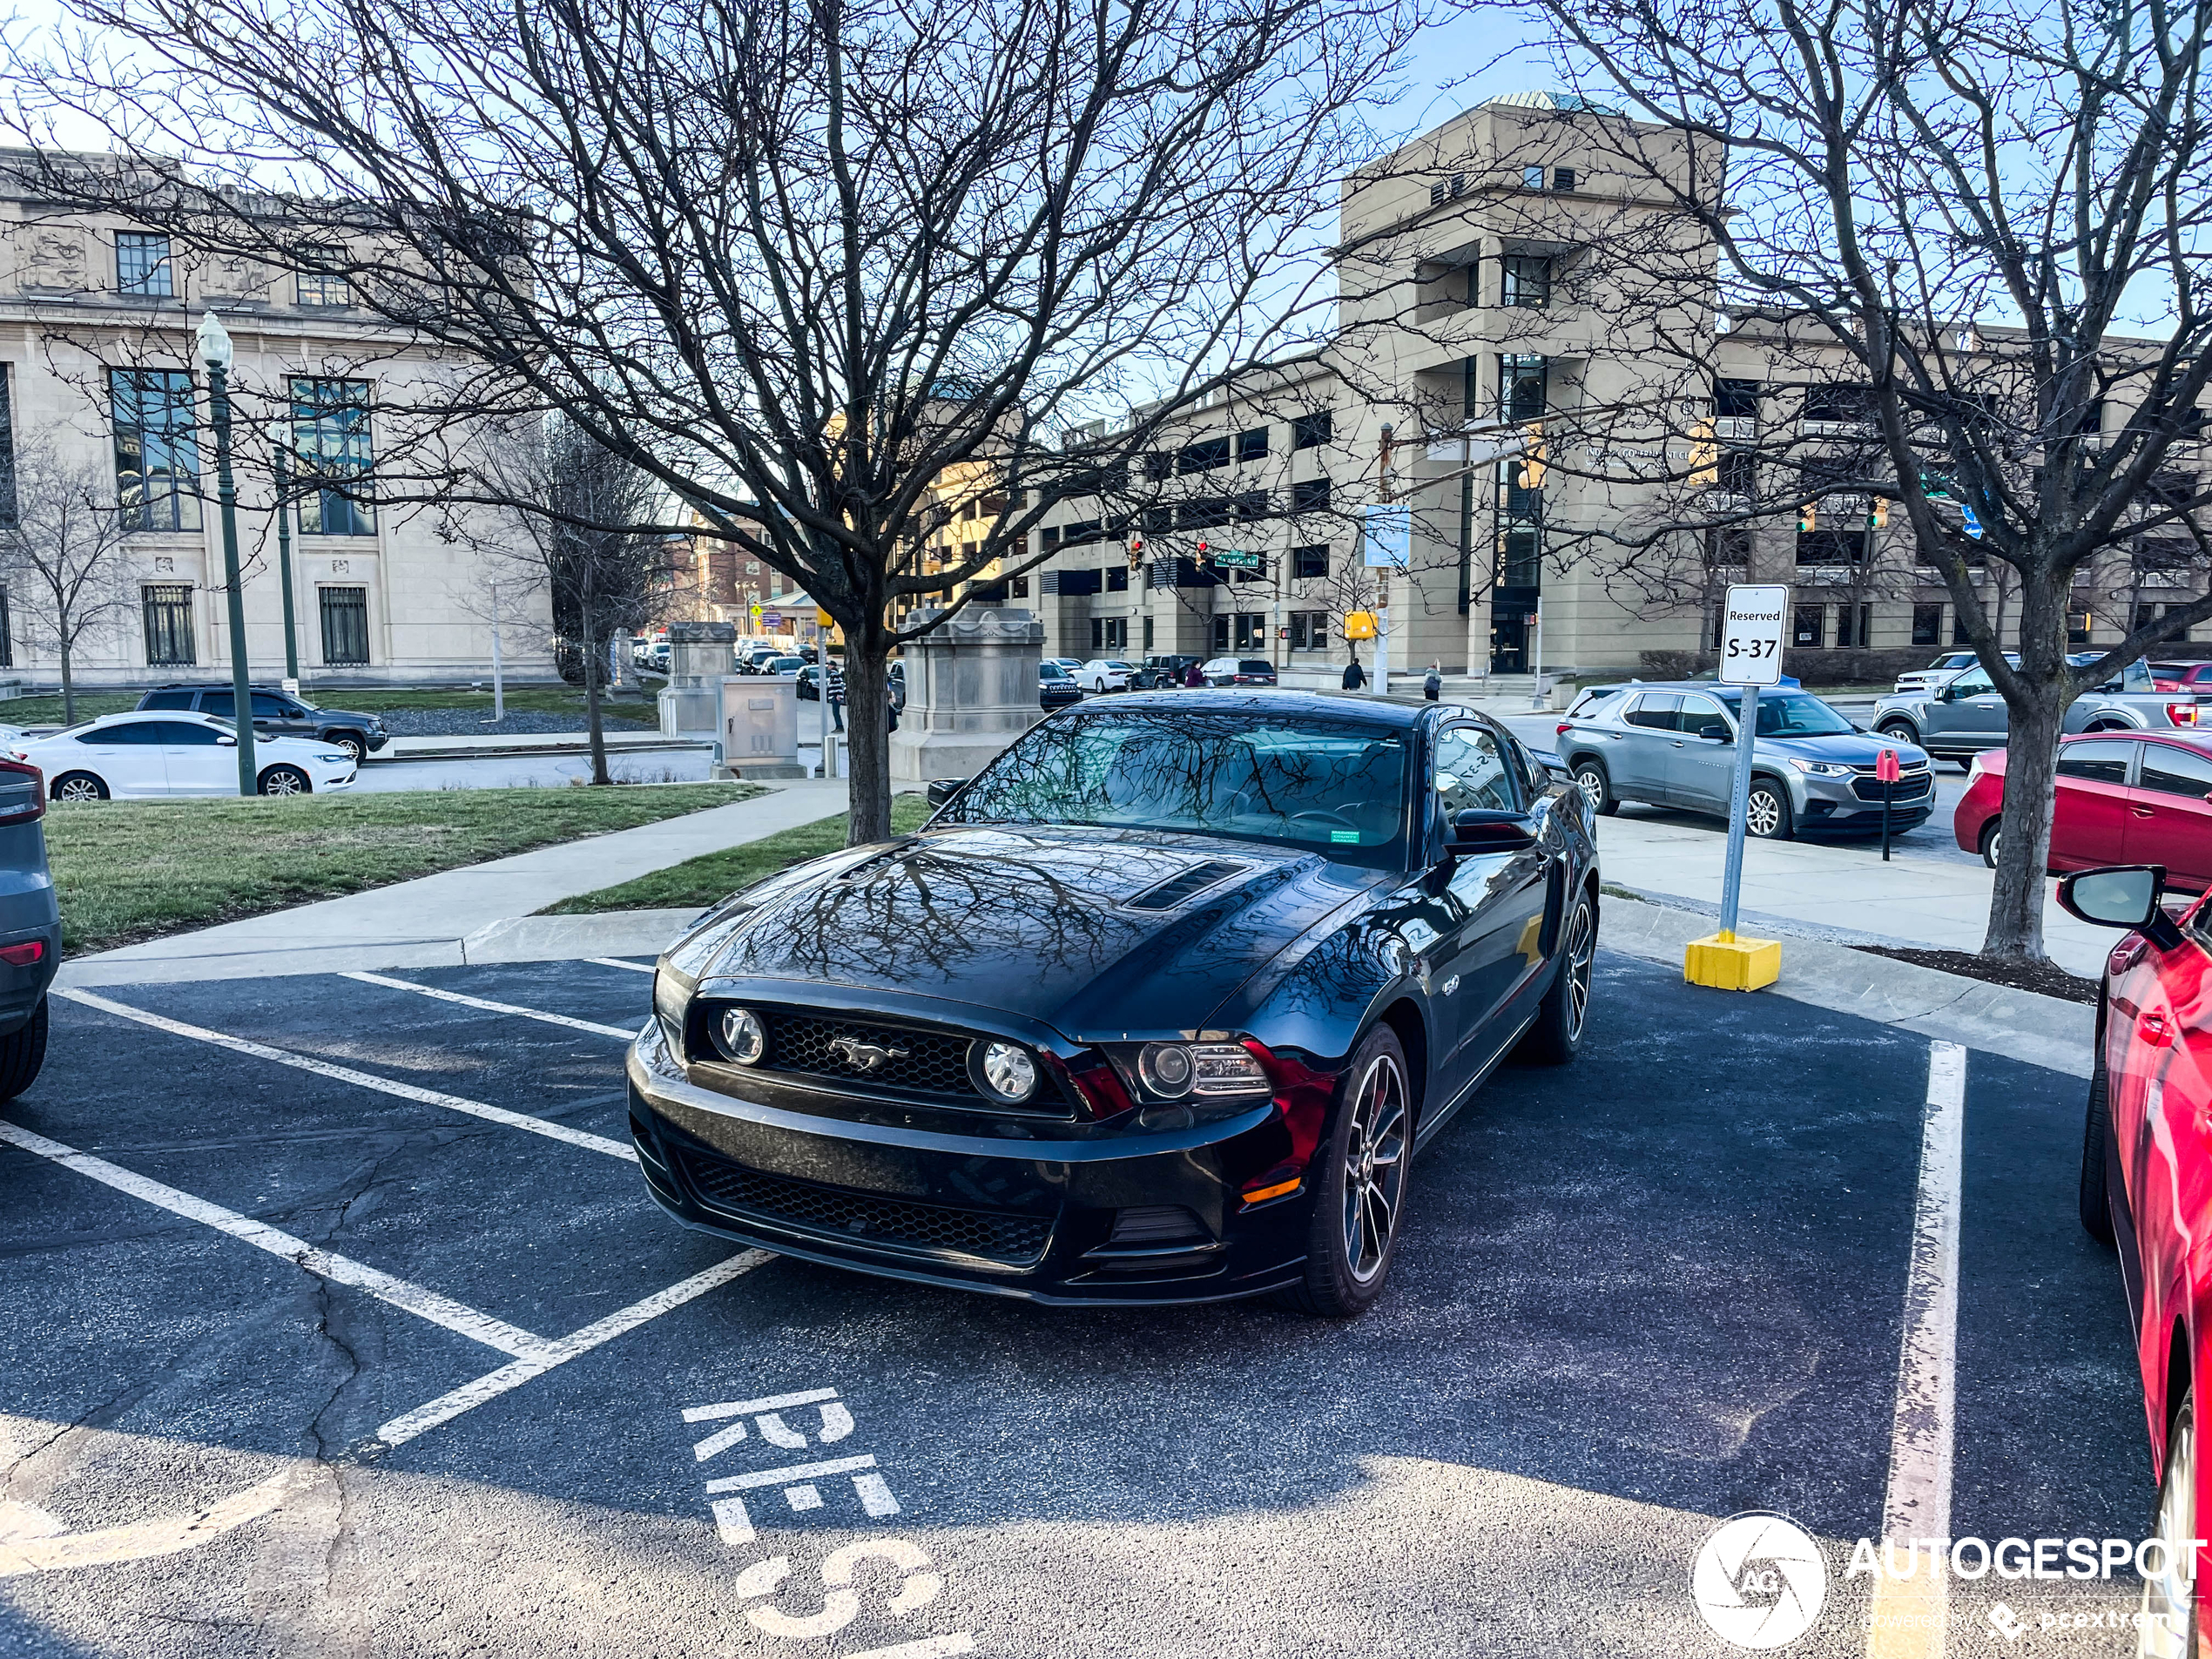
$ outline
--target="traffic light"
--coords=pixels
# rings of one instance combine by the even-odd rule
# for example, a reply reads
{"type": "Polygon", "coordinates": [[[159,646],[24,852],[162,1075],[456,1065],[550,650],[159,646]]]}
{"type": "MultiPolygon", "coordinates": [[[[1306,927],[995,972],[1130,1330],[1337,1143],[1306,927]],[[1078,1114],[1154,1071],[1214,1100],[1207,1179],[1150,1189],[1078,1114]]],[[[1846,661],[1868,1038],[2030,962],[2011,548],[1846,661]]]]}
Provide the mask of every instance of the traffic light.
{"type": "Polygon", "coordinates": [[[1128,547],[1128,558],[1130,566],[1133,570],[1138,567],[1143,562],[1144,545],[1143,536],[1131,536],[1128,547]]]}
{"type": "Polygon", "coordinates": [[[1545,446],[1536,428],[1532,428],[1529,444],[1521,456],[1519,487],[1526,491],[1541,489],[1546,462],[1545,446]]]}
{"type": "Polygon", "coordinates": [[[1809,502],[1802,505],[1797,527],[1801,533],[1811,533],[1816,529],[1817,511],[1817,503],[1809,502]]]}
{"type": "Polygon", "coordinates": [[[1889,520],[1890,502],[1887,497],[1877,496],[1871,500],[1868,518],[1870,528],[1876,529],[1885,529],[1889,520]]]}
{"type": "Polygon", "coordinates": [[[1196,561],[1201,567],[1211,563],[1211,556],[1209,543],[1202,538],[1197,543],[1195,554],[1196,561]]]}
{"type": "Polygon", "coordinates": [[[1713,439],[1712,422],[1701,420],[1693,429],[1693,441],[1689,457],[1689,482],[1693,488],[1710,489],[1718,484],[1718,448],[1713,439]]]}

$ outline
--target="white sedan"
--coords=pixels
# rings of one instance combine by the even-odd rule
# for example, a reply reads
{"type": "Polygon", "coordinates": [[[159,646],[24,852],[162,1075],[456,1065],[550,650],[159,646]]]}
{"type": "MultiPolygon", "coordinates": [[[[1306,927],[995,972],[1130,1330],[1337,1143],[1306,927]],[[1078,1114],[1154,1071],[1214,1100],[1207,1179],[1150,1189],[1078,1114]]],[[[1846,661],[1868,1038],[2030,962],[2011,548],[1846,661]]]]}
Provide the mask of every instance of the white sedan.
{"type": "MultiPolygon", "coordinates": [[[[125,712],[96,719],[45,736],[18,740],[9,752],[39,767],[56,801],[237,794],[239,783],[236,731],[230,722],[194,712],[125,712]]],[[[257,735],[254,748],[260,794],[280,796],[345,788],[354,781],[357,765],[351,753],[319,740],[257,735]]]]}
{"type": "Polygon", "coordinates": [[[1128,690],[1130,679],[1136,671],[1127,662],[1111,659],[1094,659],[1081,665],[1074,675],[1082,690],[1094,693],[1128,690]]]}

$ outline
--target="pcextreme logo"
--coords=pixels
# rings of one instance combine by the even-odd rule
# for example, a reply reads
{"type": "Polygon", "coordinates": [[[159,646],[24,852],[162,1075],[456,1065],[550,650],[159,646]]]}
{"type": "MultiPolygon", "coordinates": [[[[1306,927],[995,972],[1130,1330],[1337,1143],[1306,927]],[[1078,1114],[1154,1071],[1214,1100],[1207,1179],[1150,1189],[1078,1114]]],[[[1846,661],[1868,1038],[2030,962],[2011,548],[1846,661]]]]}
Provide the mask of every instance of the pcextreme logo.
{"type": "Polygon", "coordinates": [[[1827,1590],[1827,1568],[1817,1541],[1786,1517],[1767,1512],[1750,1512],[1729,1518],[1706,1537],[1693,1558],[1689,1583],[1694,1604],[1706,1626],[1728,1642],[1750,1650],[1779,1648],[1803,1635],[1820,1616],[1827,1590]]]}

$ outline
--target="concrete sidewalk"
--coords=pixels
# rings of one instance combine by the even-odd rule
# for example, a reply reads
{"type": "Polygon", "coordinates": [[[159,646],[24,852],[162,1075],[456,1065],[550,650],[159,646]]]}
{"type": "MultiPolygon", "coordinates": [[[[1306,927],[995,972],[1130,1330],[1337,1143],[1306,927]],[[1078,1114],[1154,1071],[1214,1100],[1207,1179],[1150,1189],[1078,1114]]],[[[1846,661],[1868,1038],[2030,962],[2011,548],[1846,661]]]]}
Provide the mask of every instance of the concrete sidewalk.
{"type": "MultiPolygon", "coordinates": [[[[843,812],[847,802],[845,784],[796,781],[751,799],[346,896],[65,961],[57,983],[84,987],[462,964],[473,960],[517,960],[514,955],[471,955],[469,941],[482,935],[489,950],[503,936],[509,952],[529,939],[528,922],[591,922],[597,919],[532,918],[532,914],[560,900],[616,885],[673,865],[843,812]]],[[[613,954],[610,946],[557,954],[613,954]]]]}

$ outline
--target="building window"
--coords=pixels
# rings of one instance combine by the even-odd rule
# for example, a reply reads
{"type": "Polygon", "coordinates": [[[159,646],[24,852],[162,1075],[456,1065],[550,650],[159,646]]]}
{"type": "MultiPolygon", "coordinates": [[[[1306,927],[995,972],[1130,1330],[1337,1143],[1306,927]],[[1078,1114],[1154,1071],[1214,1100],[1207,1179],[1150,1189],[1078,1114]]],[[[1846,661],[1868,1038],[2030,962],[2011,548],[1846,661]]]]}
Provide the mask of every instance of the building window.
{"type": "Polygon", "coordinates": [[[145,653],[149,666],[190,666],[196,662],[195,644],[192,614],[192,589],[187,584],[146,584],[142,590],[145,653]]]}
{"type": "Polygon", "coordinates": [[[1264,651],[1267,645],[1265,616],[1258,613],[1237,613],[1234,618],[1233,642],[1231,648],[1238,651],[1264,651]]]}
{"type": "Polygon", "coordinates": [[[1320,410],[1297,416],[1292,422],[1292,449],[1298,450],[1325,446],[1332,441],[1332,411],[1320,410]]]}
{"type": "Polygon", "coordinates": [[[1963,613],[1953,613],[1951,643],[1954,645],[1971,645],[1973,642],[1963,613]]]}
{"type": "Polygon", "coordinates": [[[1143,469],[1146,480],[1152,482],[1163,482],[1172,476],[1175,458],[1170,452],[1148,452],[1143,458],[1143,469]]]}
{"type": "Polygon", "coordinates": [[[1748,565],[1753,547],[1753,534],[1749,525],[1710,527],[1706,531],[1706,556],[1709,566],[1715,568],[1739,567],[1748,565]]]}
{"type": "Polygon", "coordinates": [[[1506,257],[1502,262],[1501,305],[1510,307],[1541,308],[1548,306],[1551,291],[1552,260],[1548,257],[1514,255],[1506,257]]]}
{"type": "Polygon", "coordinates": [[[1817,649],[1824,647],[1825,641],[1825,607],[1819,605],[1798,605],[1793,609],[1791,642],[1792,647],[1817,649]]]}
{"type": "Polygon", "coordinates": [[[1545,169],[1540,165],[1531,165],[1521,168],[1521,184],[1523,189],[1540,192],[1544,189],[1545,179],[1545,169]]]}
{"type": "Polygon", "coordinates": [[[1250,462],[1265,457],[1269,452],[1269,432],[1266,427],[1244,431],[1238,434],[1236,442],[1237,460],[1240,462],[1250,462]]]}
{"type": "Polygon", "coordinates": [[[118,287],[122,293],[153,297],[174,297],[170,239],[165,234],[120,233],[116,239],[118,287]]]}
{"type": "Polygon", "coordinates": [[[1129,588],[1129,570],[1124,566],[1115,566],[1105,571],[1105,587],[1107,590],[1126,592],[1129,588]]]}
{"type": "Polygon", "coordinates": [[[1870,422],[1872,414],[1871,388],[1863,383],[1838,383],[1808,388],[1804,396],[1803,419],[1813,426],[1858,427],[1870,422]]]}
{"type": "Polygon", "coordinates": [[[1429,194],[1430,205],[1436,206],[1449,199],[1455,199],[1464,193],[1467,185],[1467,174],[1463,172],[1452,173],[1447,179],[1439,179],[1432,183],[1429,194]]]}
{"type": "Polygon", "coordinates": [[[1716,415],[1723,419],[1757,419],[1761,388],[1758,382],[1737,379],[1720,379],[1716,381],[1715,391],[1716,415]]]}
{"type": "Polygon", "coordinates": [[[10,529],[18,527],[18,502],[17,494],[12,420],[12,374],[10,366],[0,364],[0,529],[10,529]]]}
{"type": "Polygon", "coordinates": [[[1848,604],[1837,606],[1837,630],[1836,644],[1838,648],[1865,647],[1871,644],[1871,605],[1862,604],[1855,608],[1848,604]]]}
{"type": "Polygon", "coordinates": [[[1025,575],[1011,578],[1008,584],[1010,597],[1025,599],[1030,597],[1030,579],[1025,575]]]}
{"type": "Polygon", "coordinates": [[[1231,439],[1225,435],[1185,446],[1177,453],[1175,469],[1180,475],[1211,470],[1230,464],[1231,439]]]}
{"type": "Polygon", "coordinates": [[[1945,607],[1939,604],[1917,604],[1913,607],[1911,642],[1915,646],[1934,646],[1941,643],[1943,613],[1945,607]]]}
{"type": "Polygon", "coordinates": [[[1292,612],[1289,618],[1291,649],[1325,651],[1328,648],[1328,617],[1326,612],[1292,612]]]}
{"type": "Polygon", "coordinates": [[[1329,506],[1331,498],[1331,481],[1325,477],[1294,482],[1292,488],[1292,511],[1298,512],[1325,509],[1329,506]]]}
{"type": "Polygon", "coordinates": [[[1090,627],[1091,644],[1094,650],[1116,651],[1127,650],[1127,617],[1091,618],[1090,627]]]}
{"type": "Polygon", "coordinates": [[[1325,578],[1329,573],[1329,545],[1325,543],[1299,546],[1291,550],[1292,572],[1293,577],[1304,579],[1325,578]]]}
{"type": "Polygon", "coordinates": [[[1143,649],[1148,652],[1152,650],[1155,641],[1155,619],[1148,615],[1143,620],[1143,649]]]}
{"type": "Polygon", "coordinates": [[[0,585],[0,667],[14,668],[12,648],[12,628],[5,585],[0,585]]]}
{"type": "Polygon", "coordinates": [[[369,664],[367,589],[360,586],[325,586],[320,590],[323,664],[327,666],[364,666],[369,664]]]}
{"type": "Polygon", "coordinates": [[[1719,651],[1723,644],[1726,606],[1723,604],[1709,607],[1706,633],[1706,649],[1719,651]]]}
{"type": "Polygon", "coordinates": [[[123,529],[129,531],[171,531],[197,529],[200,527],[199,501],[194,492],[198,469],[193,385],[190,374],[180,371],[118,370],[110,373],[118,500],[123,529]]]}
{"type": "Polygon", "coordinates": [[[1797,532],[1796,560],[1799,566],[1841,566],[1863,564],[1865,560],[1868,537],[1865,530],[1812,529],[1797,532]]]}
{"type": "Polygon", "coordinates": [[[1547,360],[1541,355],[1511,354],[1500,357],[1500,408],[1501,418],[1511,422],[1528,422],[1542,418],[1547,401],[1547,360]]]}
{"type": "Polygon", "coordinates": [[[1499,587],[1534,593],[1541,584],[1541,533],[1534,529],[1510,529],[1500,536],[1500,557],[1497,579],[1499,587]]]}
{"type": "Polygon", "coordinates": [[[1553,172],[1553,189],[1559,192],[1572,192],[1576,189],[1577,175],[1575,170],[1570,167],[1555,167],[1553,172]]]}
{"type": "Polygon", "coordinates": [[[294,442],[301,479],[322,479],[327,484],[305,496],[300,505],[300,533],[332,536],[372,536],[376,532],[374,509],[367,499],[373,462],[369,382],[361,381],[294,377],[291,381],[294,442]]]}
{"type": "MultiPolygon", "coordinates": [[[[341,273],[303,271],[295,273],[295,304],[304,307],[340,307],[350,306],[354,300],[348,280],[341,273]]],[[[346,255],[341,247],[316,247],[301,249],[302,255],[323,262],[341,262],[346,255]]]]}
{"type": "Polygon", "coordinates": [[[1757,458],[1755,452],[1743,449],[1726,449],[1720,454],[1716,476],[1719,489],[1724,493],[1748,497],[1757,494],[1757,458]]]}

